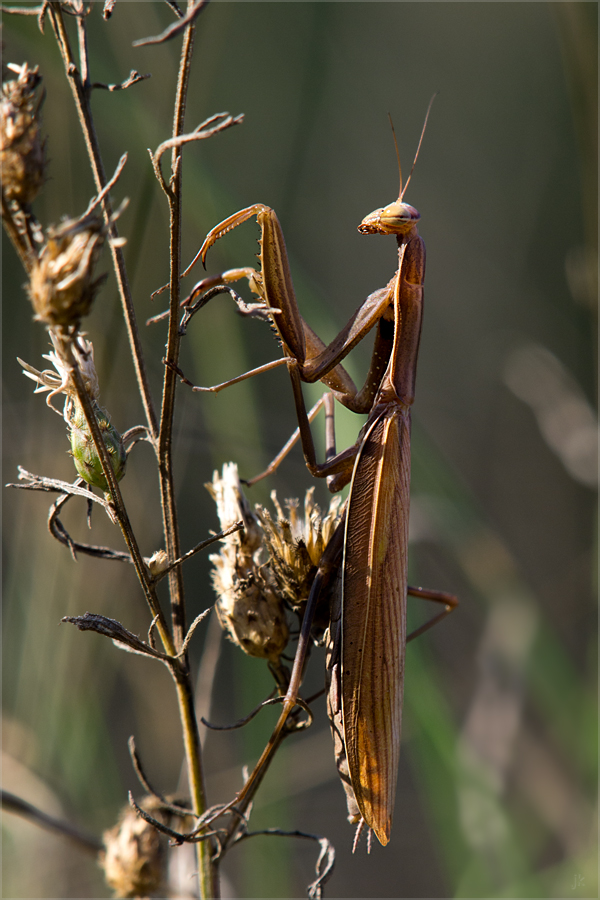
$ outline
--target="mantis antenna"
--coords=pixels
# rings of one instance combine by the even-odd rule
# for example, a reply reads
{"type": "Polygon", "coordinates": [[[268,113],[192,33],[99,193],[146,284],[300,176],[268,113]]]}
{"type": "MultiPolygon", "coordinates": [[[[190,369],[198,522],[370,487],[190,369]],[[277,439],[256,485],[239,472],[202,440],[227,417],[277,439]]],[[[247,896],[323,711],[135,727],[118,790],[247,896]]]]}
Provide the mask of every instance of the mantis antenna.
{"type": "MultiPolygon", "coordinates": [[[[402,201],[403,190],[401,164],[398,145],[395,131],[392,118],[390,113],[388,111],[388,117],[392,131],[395,147],[398,165],[399,173],[399,201],[402,201]]],[[[412,169],[411,172],[412,175],[412,169]]]]}
{"type": "Polygon", "coordinates": [[[400,161],[398,147],[394,128],[391,117],[389,116],[393,134],[400,174],[400,189],[399,200],[402,201],[402,200],[412,176],[418,157],[421,147],[431,109],[433,102],[439,91],[436,91],[431,98],[427,110],[422,130],[409,176],[403,189],[402,184],[402,176],[400,166],[400,161]]]}

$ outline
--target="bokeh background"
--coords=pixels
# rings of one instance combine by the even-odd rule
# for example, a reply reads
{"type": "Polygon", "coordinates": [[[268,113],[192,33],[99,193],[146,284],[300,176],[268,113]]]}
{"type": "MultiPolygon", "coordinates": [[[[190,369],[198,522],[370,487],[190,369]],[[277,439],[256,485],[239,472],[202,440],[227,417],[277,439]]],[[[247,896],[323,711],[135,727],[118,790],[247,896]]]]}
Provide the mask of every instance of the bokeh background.
{"type": "MultiPolygon", "coordinates": [[[[596,897],[596,613],[594,584],[597,420],[595,415],[597,157],[597,6],[593,3],[212,3],[200,16],[186,123],[188,131],[214,112],[246,113],[243,125],[185,151],[184,259],[191,259],[210,226],[256,201],[275,207],[284,228],[300,310],[320,335],[330,341],[365,296],[388,281],[395,269],[395,242],[357,234],[362,216],[397,197],[398,168],[386,113],[392,113],[407,176],[430,98],[439,89],[407,199],[420,210],[428,254],[426,305],[413,422],[410,582],[456,592],[460,609],[407,649],[404,731],[393,834],[389,847],[351,853],[352,836],[336,774],[323,698],[315,703],[315,726],[285,745],[259,793],[251,824],[325,833],[337,848],[337,868],[325,891],[328,897],[596,897]]],[[[62,616],[92,611],[117,618],[136,633],[145,634],[149,618],[132,570],[122,564],[72,558],[46,531],[46,496],[4,491],[4,787],[98,835],[113,823],[129,789],[140,795],[125,744],[132,732],[153,781],[165,792],[177,790],[183,756],[174,691],[163,666],[117,651],[108,640],[58,624],[62,616]]],[[[92,79],[118,83],[134,68],[153,77],[123,93],[94,92],[94,111],[107,172],[125,150],[130,158],[114,196],[132,201],[120,222],[156,403],[160,393],[165,326],[142,324],[165,305],[149,296],[168,276],[167,208],[146,153],[170,135],[179,42],[133,49],[133,40],[158,33],[173,19],[166,3],[126,2],[105,23],[96,2],[89,21],[92,79]]],[[[296,424],[287,374],[278,370],[211,397],[179,390],[175,433],[182,544],[189,548],[218,524],[205,484],[225,461],[236,460],[244,477],[257,473],[282,445],[296,424]]],[[[63,423],[32,391],[14,357],[41,368],[48,337],[31,318],[18,261],[7,243],[3,253],[4,482],[16,480],[17,466],[70,481],[74,476],[63,423]]],[[[82,212],[94,191],[82,139],[51,28],[40,34],[33,17],[4,16],[5,59],[39,65],[46,89],[44,125],[48,140],[48,181],[34,208],[45,225],[82,212]]],[[[4,815],[4,897],[108,897],[94,861],[15,816],[4,815]]],[[[214,384],[279,355],[264,324],[241,320],[223,297],[197,317],[184,341],[181,364],[195,383],[214,384]]],[[[263,836],[234,849],[223,866],[225,897],[302,897],[317,855],[310,843],[263,836]]],[[[95,346],[103,402],[120,431],[143,421],[112,275],[85,326],[95,346]]],[[[210,802],[228,799],[268,737],[275,713],[266,711],[241,732],[208,734],[205,744],[210,802]]],[[[271,690],[267,667],[222,642],[210,718],[220,723],[233,722],[271,690]]],[[[121,487],[145,555],[161,546],[157,484],[149,447],[138,444],[121,487]]],[[[267,483],[252,488],[252,501],[303,496],[311,481],[298,450],[267,483]]],[[[249,223],[219,242],[209,256],[209,271],[254,263],[257,228],[249,223]]],[[[191,617],[213,603],[206,555],[184,569],[191,617]]],[[[342,412],[337,423],[338,447],[352,444],[363,419],[342,412]]],[[[92,541],[121,547],[120,536],[95,509],[92,541]]],[[[346,361],[358,384],[365,375],[372,342],[368,338],[346,361]]],[[[72,504],[64,523],[86,541],[85,510],[72,504]]],[[[323,654],[313,653],[307,694],[323,685],[323,654]]],[[[191,645],[194,668],[201,671],[203,641],[209,625],[191,645]]],[[[410,599],[410,617],[421,622],[424,612],[410,599]]],[[[318,501],[328,503],[327,489],[318,484],[318,501]]]]}

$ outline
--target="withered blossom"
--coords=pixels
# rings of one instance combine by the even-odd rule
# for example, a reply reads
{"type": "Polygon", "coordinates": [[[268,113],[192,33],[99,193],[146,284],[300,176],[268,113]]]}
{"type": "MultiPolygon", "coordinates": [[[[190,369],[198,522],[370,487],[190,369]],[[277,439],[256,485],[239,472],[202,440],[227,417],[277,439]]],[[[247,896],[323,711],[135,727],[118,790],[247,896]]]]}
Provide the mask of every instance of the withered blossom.
{"type": "Polygon", "coordinates": [[[314,500],[315,489],[312,487],[306,491],[304,506],[304,518],[298,513],[299,501],[295,499],[286,500],[287,516],[283,510],[274,491],[270,494],[276,513],[275,519],[265,507],[256,505],[256,514],[261,525],[268,555],[270,567],[278,589],[293,608],[298,610],[307,600],[315,573],[325,548],[343,515],[342,500],[339,494],[332,497],[328,511],[324,516],[314,500]]]}
{"type": "Polygon", "coordinates": [[[34,200],[44,181],[45,155],[45,146],[40,133],[40,108],[42,100],[37,94],[37,89],[42,80],[37,66],[31,70],[26,62],[20,66],[10,63],[3,67],[3,81],[0,105],[0,166],[3,190],[6,200],[28,205],[34,200]],[[17,78],[9,77],[12,72],[17,78]]]}
{"type": "MultiPolygon", "coordinates": [[[[223,466],[222,478],[215,472],[212,484],[207,486],[217,505],[221,527],[225,528],[242,518],[245,530],[227,538],[220,554],[210,556],[213,567],[213,585],[218,597],[216,607],[221,624],[234,642],[251,655],[273,659],[279,656],[287,643],[288,629],[285,618],[285,605],[301,615],[323,552],[343,514],[341,498],[335,495],[325,516],[314,501],[314,488],[307,490],[303,517],[298,513],[298,500],[286,500],[288,515],[284,513],[275,493],[271,495],[275,510],[275,516],[258,504],[254,513],[242,492],[236,466],[232,463],[223,466]]],[[[323,609],[318,611],[313,633],[314,638],[320,640],[328,622],[329,610],[323,609]]]]}
{"type": "Polygon", "coordinates": [[[243,519],[244,529],[225,538],[220,553],[209,556],[213,565],[212,580],[217,597],[216,610],[221,625],[231,640],[249,655],[266,659],[276,666],[287,643],[289,632],[282,600],[270,584],[263,557],[262,531],[241,489],[236,464],[230,463],[223,466],[222,478],[215,471],[212,483],[206,485],[216,503],[222,530],[243,519]]]}
{"type": "MultiPolygon", "coordinates": [[[[166,889],[167,865],[167,838],[159,833],[154,826],[139,816],[135,809],[128,805],[121,812],[118,822],[113,828],[104,832],[103,839],[105,849],[99,860],[108,884],[114,891],[116,897],[130,898],[147,896],[166,889]]],[[[158,799],[148,796],[141,801],[140,806],[155,818],[167,825],[169,815],[158,799]]]]}
{"type": "Polygon", "coordinates": [[[106,273],[94,279],[94,269],[100,255],[106,236],[106,228],[100,212],[92,211],[77,219],[66,219],[57,226],[52,226],[47,230],[46,241],[39,258],[33,265],[28,286],[28,292],[36,314],[34,318],[49,325],[70,328],[76,327],[82,318],[89,313],[94,297],[106,278],[106,273]]]}

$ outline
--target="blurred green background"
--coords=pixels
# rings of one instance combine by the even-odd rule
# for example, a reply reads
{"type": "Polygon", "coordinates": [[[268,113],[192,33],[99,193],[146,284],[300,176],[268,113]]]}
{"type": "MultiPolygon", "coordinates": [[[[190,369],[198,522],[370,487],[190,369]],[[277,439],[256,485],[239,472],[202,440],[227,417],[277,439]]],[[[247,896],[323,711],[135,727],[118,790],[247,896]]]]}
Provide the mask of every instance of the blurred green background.
{"type": "MultiPolygon", "coordinates": [[[[364,238],[355,229],[365,214],[397,197],[397,165],[386,113],[394,118],[406,178],[431,94],[439,90],[406,200],[418,208],[428,253],[426,307],[413,420],[411,582],[455,592],[462,603],[454,615],[407,648],[404,731],[393,834],[389,847],[351,853],[353,830],[347,823],[322,699],[316,702],[314,728],[285,745],[259,793],[251,825],[298,828],[330,837],[339,854],[327,897],[597,897],[596,836],[596,606],[593,591],[597,425],[594,409],[596,341],[597,4],[591,3],[213,3],[199,17],[186,124],[188,131],[214,112],[246,113],[244,124],[184,152],[184,260],[191,259],[209,228],[238,209],[259,201],[276,208],[284,230],[301,312],[323,339],[330,341],[365,296],[388,281],[397,263],[393,239],[364,238]]],[[[81,557],[76,562],[46,532],[46,496],[4,491],[4,787],[99,834],[113,823],[129,788],[139,795],[125,741],[134,732],[148,772],[161,791],[176,791],[183,756],[174,691],[163,667],[116,650],[109,641],[58,624],[62,615],[103,612],[143,635],[149,618],[131,568],[81,557]]],[[[143,321],[166,305],[149,294],[168,279],[168,212],[146,152],[170,136],[179,43],[133,49],[132,40],[159,33],[173,18],[166,3],[126,2],[105,23],[96,2],[89,23],[93,81],[123,81],[132,67],[153,77],[123,93],[95,92],[92,104],[108,173],[125,150],[130,157],[114,196],[132,201],[120,223],[156,403],[161,386],[165,323],[146,328],[143,321]]],[[[218,524],[205,484],[224,462],[235,459],[243,476],[253,475],[276,453],[296,425],[287,374],[278,370],[211,397],[178,392],[175,440],[183,547],[191,547],[218,524]]],[[[64,423],[33,394],[14,357],[41,368],[48,337],[32,319],[18,262],[8,242],[3,251],[4,482],[16,480],[17,464],[37,473],[73,480],[64,423]]],[[[94,192],[86,154],[51,28],[40,34],[33,17],[4,16],[5,60],[40,66],[47,94],[43,114],[48,143],[48,181],[34,208],[44,226],[83,211],[94,192]]],[[[4,818],[4,897],[108,897],[94,863],[63,842],[8,814],[4,818]]],[[[224,297],[196,317],[183,343],[181,364],[194,383],[213,384],[279,355],[265,325],[240,319],[224,297]]],[[[224,865],[224,897],[302,897],[317,854],[307,842],[264,836],[233,850],[224,865]]],[[[112,274],[85,326],[95,346],[103,402],[120,431],[143,421],[112,274]]],[[[267,711],[241,732],[208,734],[206,753],[210,802],[226,800],[241,783],[241,767],[256,760],[276,713],[267,711]]],[[[246,713],[271,689],[266,668],[227,644],[222,646],[211,718],[225,724],[246,713]]],[[[121,487],[145,555],[161,546],[157,484],[149,447],[138,444],[121,487]]],[[[249,223],[219,242],[208,258],[209,273],[255,262],[257,227],[249,223]]],[[[311,480],[297,450],[272,479],[251,489],[252,502],[303,495],[311,480]]],[[[206,555],[184,569],[191,617],[213,603],[206,555]]],[[[92,536],[86,537],[85,510],[72,504],[63,520],[79,539],[122,546],[116,530],[95,510],[92,536]]],[[[347,412],[338,417],[338,447],[352,444],[362,419],[347,412]]],[[[347,360],[354,379],[362,384],[372,346],[369,338],[347,360]]],[[[323,654],[313,654],[306,692],[323,686],[323,654]]],[[[205,629],[191,644],[194,667],[200,662],[205,629]]],[[[424,612],[409,600],[410,616],[421,622],[424,612]]],[[[316,497],[326,505],[328,491],[319,483],[316,497]]]]}

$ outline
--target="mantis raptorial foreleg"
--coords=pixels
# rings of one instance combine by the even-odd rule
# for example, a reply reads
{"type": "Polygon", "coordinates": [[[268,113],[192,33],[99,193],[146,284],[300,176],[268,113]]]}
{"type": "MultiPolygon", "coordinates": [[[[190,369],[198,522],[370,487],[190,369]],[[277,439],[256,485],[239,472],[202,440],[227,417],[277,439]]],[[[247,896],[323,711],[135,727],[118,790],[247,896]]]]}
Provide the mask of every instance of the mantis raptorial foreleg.
{"type": "MultiPolygon", "coordinates": [[[[370,294],[336,338],[327,347],[300,315],[292,284],[283,236],[275,211],[261,204],[256,204],[228,218],[210,232],[197,256],[187,269],[186,274],[199,257],[204,261],[209,248],[221,237],[255,214],[261,229],[261,272],[248,268],[233,269],[202,280],[195,287],[186,302],[191,304],[202,294],[220,284],[229,285],[245,278],[251,289],[262,301],[282,342],[285,355],[296,362],[301,380],[310,383],[321,380],[330,388],[339,402],[356,412],[368,412],[386,367],[393,341],[390,307],[395,277],[385,287],[370,294]],[[351,350],[378,322],[371,367],[362,390],[358,391],[352,380],[340,363],[351,350]]],[[[245,376],[240,376],[227,384],[241,380],[245,376]]]]}

